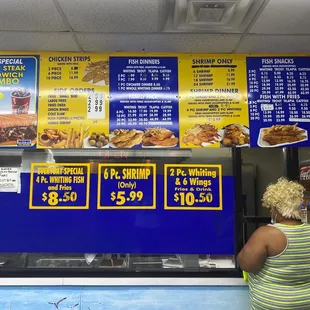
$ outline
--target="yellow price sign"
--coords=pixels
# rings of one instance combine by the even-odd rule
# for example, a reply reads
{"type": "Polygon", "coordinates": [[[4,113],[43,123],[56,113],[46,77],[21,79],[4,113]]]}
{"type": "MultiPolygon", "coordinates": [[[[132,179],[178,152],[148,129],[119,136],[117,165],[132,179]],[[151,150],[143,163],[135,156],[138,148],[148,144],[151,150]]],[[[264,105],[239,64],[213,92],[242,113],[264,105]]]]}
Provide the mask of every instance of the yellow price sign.
{"type": "Polygon", "coordinates": [[[90,176],[90,164],[70,163],[33,163],[31,167],[30,192],[29,199],[29,209],[36,209],[85,209],[89,208],[90,176]]]}
{"type": "Polygon", "coordinates": [[[58,193],[54,191],[48,193],[46,192],[42,193],[42,201],[45,202],[47,201],[48,205],[53,206],[59,205],[57,204],[60,202],[74,202],[77,200],[78,196],[79,195],[75,192],[65,192],[60,198],[58,193]]]}
{"type": "Polygon", "coordinates": [[[175,193],[174,196],[174,200],[175,202],[179,202],[180,205],[183,206],[187,205],[190,206],[194,205],[196,203],[212,203],[213,199],[213,194],[211,193],[200,193],[197,195],[196,196],[193,192],[189,192],[187,193],[182,192],[180,193],[175,193]]]}
{"type": "Polygon", "coordinates": [[[117,193],[113,191],[111,194],[111,201],[115,201],[116,205],[118,205],[120,206],[125,204],[127,200],[128,201],[141,201],[143,198],[143,192],[141,191],[130,191],[127,196],[125,191],[121,191],[117,192],[117,193]]]}
{"type": "Polygon", "coordinates": [[[98,169],[98,202],[97,209],[115,209],[119,210],[124,209],[156,209],[156,164],[129,164],[125,163],[123,164],[99,164],[98,169]]]}
{"type": "Polygon", "coordinates": [[[213,210],[222,211],[222,165],[204,164],[166,164],[164,172],[164,206],[165,210],[213,210]]]}

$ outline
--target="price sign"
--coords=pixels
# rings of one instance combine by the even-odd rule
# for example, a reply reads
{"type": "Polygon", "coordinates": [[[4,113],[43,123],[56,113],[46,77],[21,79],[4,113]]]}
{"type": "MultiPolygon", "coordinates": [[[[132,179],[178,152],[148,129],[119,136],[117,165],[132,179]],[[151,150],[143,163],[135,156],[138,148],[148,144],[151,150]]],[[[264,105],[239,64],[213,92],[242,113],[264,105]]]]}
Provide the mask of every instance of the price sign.
{"type": "Polygon", "coordinates": [[[104,119],[105,117],[105,94],[100,92],[92,92],[87,94],[87,118],[90,119],[104,119]]]}
{"type": "Polygon", "coordinates": [[[206,165],[187,164],[183,165],[165,165],[165,188],[164,199],[165,209],[170,210],[222,210],[222,169],[221,165],[206,165]]]}
{"type": "Polygon", "coordinates": [[[58,192],[54,191],[50,191],[52,192],[44,192],[42,195],[42,201],[45,202],[47,201],[50,206],[54,206],[58,204],[60,202],[70,202],[68,201],[74,202],[77,200],[78,194],[75,192],[65,192],[60,198],[58,192]]]}
{"type": "Polygon", "coordinates": [[[36,163],[31,166],[30,197],[29,205],[30,209],[88,209],[89,200],[90,178],[90,164],[64,164],[36,163]]]}
{"type": "Polygon", "coordinates": [[[98,168],[98,209],[156,209],[156,164],[100,164],[98,168]]]}

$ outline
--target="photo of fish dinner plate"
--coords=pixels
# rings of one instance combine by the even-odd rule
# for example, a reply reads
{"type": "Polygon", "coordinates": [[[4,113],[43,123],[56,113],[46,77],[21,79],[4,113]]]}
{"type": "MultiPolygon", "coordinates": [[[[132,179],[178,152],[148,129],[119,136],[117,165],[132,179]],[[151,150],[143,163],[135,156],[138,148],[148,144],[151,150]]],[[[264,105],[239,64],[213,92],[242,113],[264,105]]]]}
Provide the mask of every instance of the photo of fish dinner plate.
{"type": "Polygon", "coordinates": [[[270,127],[266,128],[261,128],[260,131],[257,142],[258,146],[263,148],[270,147],[279,147],[287,145],[290,145],[306,141],[308,140],[308,135],[307,130],[299,127],[298,128],[296,123],[295,125],[274,125],[270,127]]]}
{"type": "Polygon", "coordinates": [[[111,148],[131,148],[142,143],[142,140],[144,133],[143,131],[134,129],[128,130],[130,129],[115,129],[114,131],[110,133],[109,139],[111,148]]]}

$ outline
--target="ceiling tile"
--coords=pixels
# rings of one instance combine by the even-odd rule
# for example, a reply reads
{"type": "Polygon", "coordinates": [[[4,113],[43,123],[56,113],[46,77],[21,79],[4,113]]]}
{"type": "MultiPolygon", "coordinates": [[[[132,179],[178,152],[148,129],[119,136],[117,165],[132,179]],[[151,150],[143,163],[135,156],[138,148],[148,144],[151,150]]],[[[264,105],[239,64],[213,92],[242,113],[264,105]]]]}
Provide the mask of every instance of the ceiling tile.
{"type": "Polygon", "coordinates": [[[128,35],[124,34],[91,34],[77,33],[77,37],[84,51],[111,52],[123,51],[124,52],[137,52],[141,51],[154,52],[187,52],[192,53],[231,53],[241,36],[233,34],[229,35],[192,34],[132,34],[128,35]]]}
{"type": "Polygon", "coordinates": [[[47,32],[43,33],[37,32],[0,32],[0,40],[1,50],[17,50],[47,51],[77,51],[79,50],[73,38],[71,33],[57,33],[47,32]]]}
{"type": "Polygon", "coordinates": [[[310,49],[310,36],[300,35],[302,36],[287,36],[279,35],[281,36],[273,35],[247,35],[243,40],[240,45],[236,52],[237,53],[291,53],[308,53],[310,49]]]}
{"type": "Polygon", "coordinates": [[[251,33],[266,34],[310,34],[310,0],[271,0],[270,1],[253,26],[250,31],[251,33]]]}
{"type": "Polygon", "coordinates": [[[87,0],[58,0],[73,29],[76,31],[85,32],[155,32],[158,28],[158,0],[87,0]]]}
{"type": "Polygon", "coordinates": [[[64,23],[59,13],[54,5],[52,0],[0,0],[0,30],[6,30],[39,31],[65,31],[69,30],[64,23]]]}

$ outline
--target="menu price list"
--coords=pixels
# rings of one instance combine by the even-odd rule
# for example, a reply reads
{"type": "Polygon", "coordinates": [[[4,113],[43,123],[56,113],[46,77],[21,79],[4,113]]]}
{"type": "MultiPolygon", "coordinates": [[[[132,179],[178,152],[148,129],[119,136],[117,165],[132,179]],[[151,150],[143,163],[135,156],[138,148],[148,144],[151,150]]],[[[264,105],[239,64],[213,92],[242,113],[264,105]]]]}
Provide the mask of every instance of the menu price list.
{"type": "MultiPolygon", "coordinates": [[[[243,78],[239,73],[243,64],[239,63],[239,60],[226,57],[212,57],[208,58],[191,58],[190,73],[191,78],[186,85],[189,89],[188,106],[189,118],[206,118],[211,122],[218,122],[222,120],[222,118],[240,118],[242,111],[239,104],[243,102],[242,91],[242,86],[241,88],[243,78]]],[[[189,65],[187,60],[183,60],[181,65],[185,67],[189,65]]]]}
{"type": "Polygon", "coordinates": [[[249,115],[251,134],[251,147],[259,146],[262,147],[279,146],[298,143],[298,146],[309,146],[307,131],[310,129],[310,107],[309,103],[310,97],[310,57],[247,57],[247,67],[249,115]],[[266,135],[273,135],[266,138],[266,135]],[[285,133],[280,134],[281,131],[285,133]]]}
{"type": "MultiPolygon", "coordinates": [[[[193,75],[191,92],[195,95],[188,104],[191,105],[195,103],[200,105],[205,104],[210,105],[203,109],[200,108],[196,109],[196,116],[201,117],[207,117],[211,121],[220,121],[220,118],[225,117],[230,117],[231,113],[230,105],[238,104],[239,90],[237,86],[239,83],[236,74],[237,65],[233,63],[233,59],[223,58],[213,58],[207,59],[192,59],[192,65],[193,75]]],[[[234,117],[240,117],[239,113],[234,113],[234,117]]]]}
{"type": "Polygon", "coordinates": [[[179,116],[178,107],[178,62],[177,57],[110,57],[110,130],[121,129],[134,129],[143,131],[149,128],[161,127],[169,130],[178,135],[178,129],[179,116]]]}
{"type": "MultiPolygon", "coordinates": [[[[46,69],[42,75],[42,80],[46,80],[46,83],[58,82],[62,82],[61,87],[54,87],[52,91],[47,96],[47,102],[48,110],[47,119],[49,125],[68,125],[77,120],[70,114],[73,114],[68,104],[70,102],[80,100],[84,100],[85,93],[90,92],[94,92],[94,89],[90,87],[86,87],[85,89],[74,87],[70,87],[64,86],[66,81],[77,81],[82,79],[83,73],[83,69],[80,64],[90,62],[91,60],[89,56],[78,56],[66,55],[64,56],[57,55],[53,56],[49,56],[47,59],[46,69]]],[[[86,119],[84,117],[78,119],[82,121],[86,119]]]]}

